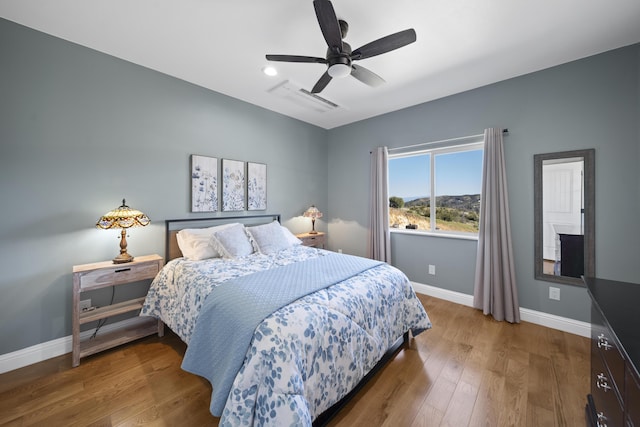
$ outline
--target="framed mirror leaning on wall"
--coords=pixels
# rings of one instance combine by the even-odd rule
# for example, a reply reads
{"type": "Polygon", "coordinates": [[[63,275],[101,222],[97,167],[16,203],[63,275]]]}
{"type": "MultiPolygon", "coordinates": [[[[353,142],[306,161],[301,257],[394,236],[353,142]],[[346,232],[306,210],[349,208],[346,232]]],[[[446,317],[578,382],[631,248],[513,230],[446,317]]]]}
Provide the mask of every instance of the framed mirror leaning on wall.
{"type": "Polygon", "coordinates": [[[578,150],[534,155],[534,216],[535,256],[535,278],[546,281],[584,286],[581,276],[595,277],[595,149],[578,150]]]}

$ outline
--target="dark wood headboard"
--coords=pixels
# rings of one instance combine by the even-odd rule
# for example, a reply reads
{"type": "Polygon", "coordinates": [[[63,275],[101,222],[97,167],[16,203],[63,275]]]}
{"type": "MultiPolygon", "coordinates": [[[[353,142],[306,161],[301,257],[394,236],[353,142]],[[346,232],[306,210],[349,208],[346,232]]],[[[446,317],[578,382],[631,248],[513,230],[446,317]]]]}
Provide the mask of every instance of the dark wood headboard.
{"type": "Polygon", "coordinates": [[[275,220],[280,221],[280,214],[261,214],[257,215],[227,216],[204,218],[173,219],[165,221],[165,258],[166,262],[183,255],[178,247],[176,235],[180,230],[187,228],[205,228],[229,223],[238,222],[248,226],[259,225],[269,223],[275,220]]]}

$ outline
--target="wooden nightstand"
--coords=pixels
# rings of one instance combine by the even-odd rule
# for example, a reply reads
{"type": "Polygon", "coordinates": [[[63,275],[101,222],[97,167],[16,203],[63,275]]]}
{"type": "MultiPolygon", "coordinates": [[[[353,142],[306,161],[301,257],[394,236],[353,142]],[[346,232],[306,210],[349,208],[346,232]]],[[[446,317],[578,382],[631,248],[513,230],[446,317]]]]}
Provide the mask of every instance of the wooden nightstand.
{"type": "Polygon", "coordinates": [[[326,240],[326,233],[322,232],[317,232],[317,234],[305,233],[301,233],[296,235],[296,237],[302,240],[302,244],[306,246],[320,248],[324,249],[326,240]]]}
{"type": "Polygon", "coordinates": [[[161,321],[151,317],[140,317],[130,322],[126,328],[117,329],[88,340],[80,341],[80,325],[124,313],[140,310],[144,302],[145,296],[84,312],[80,311],[81,293],[107,287],[124,285],[143,280],[153,279],[159,272],[164,262],[163,258],[158,255],[137,256],[131,263],[117,264],[109,261],[73,266],[72,342],[72,366],[77,367],[80,362],[80,358],[156,333],[162,337],[164,333],[164,325],[161,321]]]}

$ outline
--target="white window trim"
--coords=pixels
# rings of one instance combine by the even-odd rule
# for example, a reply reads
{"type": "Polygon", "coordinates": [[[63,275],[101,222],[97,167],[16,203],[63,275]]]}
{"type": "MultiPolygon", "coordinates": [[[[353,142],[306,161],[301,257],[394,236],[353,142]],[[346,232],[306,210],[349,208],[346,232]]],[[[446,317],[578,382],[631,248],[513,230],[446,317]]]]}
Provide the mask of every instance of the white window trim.
{"type": "MultiPolygon", "coordinates": [[[[480,150],[484,150],[484,143],[483,136],[479,136],[482,138],[478,141],[428,149],[423,149],[403,152],[395,154],[389,154],[388,159],[393,159],[430,154],[430,194],[435,195],[435,155],[448,154],[458,152],[480,150]]],[[[450,238],[468,240],[478,240],[478,233],[474,233],[447,231],[438,231],[436,228],[436,203],[430,203],[430,230],[418,230],[394,228],[390,228],[390,232],[403,234],[450,238]]]]}
{"type": "Polygon", "coordinates": [[[478,240],[478,235],[476,234],[459,232],[445,231],[437,231],[433,232],[430,230],[417,230],[397,228],[390,228],[390,233],[395,233],[408,235],[425,236],[443,238],[457,239],[464,240],[478,240]]]}

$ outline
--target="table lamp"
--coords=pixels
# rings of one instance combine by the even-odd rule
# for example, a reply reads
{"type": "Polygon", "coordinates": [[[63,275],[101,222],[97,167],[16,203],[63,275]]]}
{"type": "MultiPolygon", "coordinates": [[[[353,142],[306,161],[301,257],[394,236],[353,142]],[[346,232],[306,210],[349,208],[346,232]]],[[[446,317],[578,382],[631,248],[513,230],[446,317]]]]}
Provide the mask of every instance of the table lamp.
{"type": "Polygon", "coordinates": [[[121,206],[103,215],[96,223],[96,228],[104,229],[121,228],[120,254],[113,259],[113,263],[118,264],[131,262],[134,258],[127,252],[126,229],[139,226],[145,226],[149,224],[151,220],[145,214],[126,205],[124,198],[121,206]]]}
{"type": "Polygon", "coordinates": [[[310,217],[312,221],[312,231],[309,232],[309,234],[316,234],[319,232],[315,231],[315,220],[323,216],[322,212],[319,211],[315,205],[313,205],[307,209],[302,216],[306,217],[310,217]]]}

